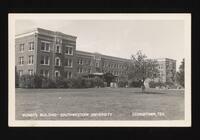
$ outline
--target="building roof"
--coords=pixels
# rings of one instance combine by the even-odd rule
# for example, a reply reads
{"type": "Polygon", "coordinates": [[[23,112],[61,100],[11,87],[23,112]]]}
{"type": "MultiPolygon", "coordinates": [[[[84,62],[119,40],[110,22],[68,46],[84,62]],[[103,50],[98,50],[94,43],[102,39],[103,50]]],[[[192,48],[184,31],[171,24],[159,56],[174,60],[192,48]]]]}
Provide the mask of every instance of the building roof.
{"type": "Polygon", "coordinates": [[[93,56],[94,56],[94,53],[88,52],[77,50],[76,49],[76,54],[82,55],[93,56]]]}
{"type": "Polygon", "coordinates": [[[161,61],[168,61],[166,60],[172,61],[176,61],[176,60],[168,58],[157,58],[154,60],[161,61]]]}
{"type": "Polygon", "coordinates": [[[65,34],[61,32],[57,31],[53,31],[41,28],[34,28],[34,29],[26,31],[26,32],[19,34],[15,35],[16,38],[18,38],[34,34],[38,33],[36,34],[41,34],[50,36],[54,37],[55,36],[59,36],[64,38],[71,39],[75,40],[77,37],[72,35],[65,34]]]}
{"type": "Polygon", "coordinates": [[[91,53],[92,52],[88,52],[77,50],[76,49],[76,54],[84,55],[88,56],[92,56],[99,55],[101,56],[101,58],[114,60],[117,61],[124,61],[122,62],[127,61],[125,62],[130,61],[132,60],[128,59],[117,57],[105,55],[101,54],[97,52],[91,53]]]}

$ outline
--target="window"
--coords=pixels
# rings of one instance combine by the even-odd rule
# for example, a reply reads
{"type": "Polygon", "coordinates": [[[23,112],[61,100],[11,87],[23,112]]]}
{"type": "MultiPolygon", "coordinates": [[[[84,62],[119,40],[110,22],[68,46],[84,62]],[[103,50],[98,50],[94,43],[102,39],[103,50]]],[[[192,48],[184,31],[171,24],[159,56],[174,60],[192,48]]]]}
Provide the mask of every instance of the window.
{"type": "Polygon", "coordinates": [[[73,55],[73,48],[71,47],[66,47],[65,50],[66,48],[65,54],[69,55],[73,55]]]}
{"type": "Polygon", "coordinates": [[[33,51],[34,49],[34,42],[29,42],[29,51],[33,51]]]}
{"type": "Polygon", "coordinates": [[[91,61],[89,59],[88,61],[88,65],[91,65],[91,61]]]}
{"type": "Polygon", "coordinates": [[[48,43],[46,43],[46,51],[50,51],[50,44],[48,43]]]}
{"type": "Polygon", "coordinates": [[[105,67],[105,63],[103,61],[102,66],[105,67]]]}
{"type": "Polygon", "coordinates": [[[91,73],[91,69],[88,69],[88,73],[91,73]]]}
{"type": "Polygon", "coordinates": [[[22,76],[23,74],[23,70],[19,70],[19,76],[22,76]]]}
{"type": "Polygon", "coordinates": [[[83,71],[83,69],[82,68],[78,68],[78,73],[82,73],[83,71]]]}
{"type": "Polygon", "coordinates": [[[45,43],[43,41],[41,44],[41,50],[45,50],[45,43]]]}
{"type": "Polygon", "coordinates": [[[42,41],[41,44],[41,50],[43,51],[50,52],[50,43],[45,41],[42,41]]]}
{"type": "Polygon", "coordinates": [[[23,65],[24,63],[24,57],[19,57],[19,65],[23,65]]]}
{"type": "Polygon", "coordinates": [[[97,67],[99,67],[99,62],[96,62],[95,65],[97,67]]]}
{"type": "Polygon", "coordinates": [[[20,44],[19,47],[19,51],[22,52],[24,51],[24,44],[20,44]]]}
{"type": "Polygon", "coordinates": [[[99,55],[95,55],[94,58],[96,60],[101,60],[101,56],[99,55]]]}
{"type": "Polygon", "coordinates": [[[56,47],[56,53],[61,53],[61,48],[58,44],[56,47]]]}
{"type": "Polygon", "coordinates": [[[82,65],[83,64],[83,60],[82,59],[78,59],[78,64],[82,65]]]}
{"type": "Polygon", "coordinates": [[[56,44],[62,44],[62,39],[56,38],[56,44]]]}
{"type": "Polygon", "coordinates": [[[66,71],[66,78],[72,78],[72,72],[70,71],[66,71]]]}
{"type": "Polygon", "coordinates": [[[41,64],[44,65],[49,65],[50,62],[49,57],[50,56],[41,56],[41,64]]]}
{"type": "Polygon", "coordinates": [[[33,75],[33,70],[31,69],[28,70],[29,75],[33,75]]]}
{"type": "Polygon", "coordinates": [[[47,70],[40,70],[40,75],[41,75],[45,77],[49,77],[49,71],[47,70]]]}
{"type": "Polygon", "coordinates": [[[33,55],[30,55],[28,58],[28,64],[33,64],[33,55]]]}
{"type": "Polygon", "coordinates": [[[68,67],[72,67],[72,61],[73,63],[72,59],[66,59],[66,64],[64,64],[68,67]]]}
{"type": "Polygon", "coordinates": [[[56,78],[60,77],[60,72],[59,71],[55,71],[55,76],[56,78]]]}
{"type": "Polygon", "coordinates": [[[61,61],[59,57],[56,57],[55,60],[55,64],[56,66],[60,66],[61,65],[61,61]]]}

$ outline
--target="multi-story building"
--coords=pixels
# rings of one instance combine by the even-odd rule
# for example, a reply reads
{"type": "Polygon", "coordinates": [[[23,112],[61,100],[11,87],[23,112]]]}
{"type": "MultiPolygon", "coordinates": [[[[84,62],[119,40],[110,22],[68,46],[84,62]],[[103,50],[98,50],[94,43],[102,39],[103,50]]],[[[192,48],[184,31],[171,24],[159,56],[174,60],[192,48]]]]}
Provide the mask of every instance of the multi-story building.
{"type": "Polygon", "coordinates": [[[116,76],[119,76],[120,74],[124,74],[127,72],[125,71],[128,67],[128,65],[130,61],[129,59],[120,58],[111,56],[104,55],[97,53],[92,53],[80,51],[76,51],[77,64],[77,72],[80,73],[90,73],[88,74],[95,73],[104,73],[109,72],[116,76]]]}
{"type": "Polygon", "coordinates": [[[158,80],[165,83],[166,82],[175,82],[176,66],[176,60],[171,59],[167,58],[158,58],[160,59],[156,59],[158,63],[159,77],[157,80],[158,80]]]}
{"type": "Polygon", "coordinates": [[[70,77],[74,74],[73,68],[75,64],[76,66],[75,59],[76,41],[76,37],[74,36],[67,35],[60,32],[55,32],[38,28],[34,30],[23,34],[21,34],[16,36],[15,44],[16,44],[15,48],[16,60],[16,66],[17,70],[19,73],[19,75],[28,74],[39,74],[52,78],[59,77],[57,76],[64,75],[70,77]]]}
{"type": "Polygon", "coordinates": [[[16,68],[19,75],[30,74],[30,75],[35,74],[39,74],[53,79],[56,77],[62,76],[67,78],[71,78],[78,74],[83,74],[88,73],[86,74],[105,72],[111,72],[112,74],[117,76],[124,73],[124,69],[126,69],[130,60],[121,58],[108,56],[97,53],[92,53],[80,51],[76,50],[76,39],[77,37],[69,35],[64,34],[60,32],[56,32],[38,28],[36,29],[22,34],[16,35],[15,44],[16,44],[15,48],[16,60],[16,68]]]}
{"type": "MultiPolygon", "coordinates": [[[[126,59],[117,57],[109,56],[97,53],[93,53],[81,51],[76,50],[76,41],[77,37],[69,35],[64,34],[60,32],[57,32],[38,28],[36,29],[22,34],[16,35],[15,44],[16,60],[15,65],[16,63],[16,69],[19,75],[30,74],[30,75],[37,74],[53,79],[60,76],[67,78],[71,78],[79,74],[85,74],[104,73],[109,72],[116,76],[123,74],[127,74],[127,69],[131,61],[130,59],[126,59]]],[[[169,81],[176,69],[175,60],[167,59],[158,60],[159,64],[160,75],[163,82],[169,81]]]]}

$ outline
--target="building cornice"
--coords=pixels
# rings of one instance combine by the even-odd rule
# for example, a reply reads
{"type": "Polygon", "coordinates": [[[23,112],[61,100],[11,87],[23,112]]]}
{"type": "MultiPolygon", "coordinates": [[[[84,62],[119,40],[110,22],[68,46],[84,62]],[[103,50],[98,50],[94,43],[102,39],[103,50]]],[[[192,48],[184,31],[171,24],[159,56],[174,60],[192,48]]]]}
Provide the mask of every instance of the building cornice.
{"type": "Polygon", "coordinates": [[[30,31],[19,34],[16,35],[15,38],[19,38],[24,37],[35,34],[44,35],[54,37],[60,37],[60,38],[74,41],[78,38],[76,36],[68,35],[61,32],[48,30],[40,28],[36,28],[30,31]]]}

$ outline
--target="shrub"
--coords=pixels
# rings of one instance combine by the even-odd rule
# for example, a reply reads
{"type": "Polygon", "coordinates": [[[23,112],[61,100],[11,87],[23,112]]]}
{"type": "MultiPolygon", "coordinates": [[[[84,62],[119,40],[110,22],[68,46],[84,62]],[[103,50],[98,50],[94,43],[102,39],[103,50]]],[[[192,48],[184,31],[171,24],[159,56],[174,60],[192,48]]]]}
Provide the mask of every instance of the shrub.
{"type": "Polygon", "coordinates": [[[71,79],[64,79],[64,88],[72,88],[72,86],[73,84],[71,79]]]}
{"type": "Polygon", "coordinates": [[[34,76],[26,75],[22,75],[19,80],[19,87],[26,88],[34,88],[35,87],[34,76]]]}
{"type": "Polygon", "coordinates": [[[70,79],[72,83],[72,88],[81,88],[82,86],[82,78],[80,77],[75,77],[71,79],[70,79]]]}
{"type": "Polygon", "coordinates": [[[96,87],[104,87],[104,82],[102,78],[96,77],[94,79],[94,83],[96,87]]]}
{"type": "Polygon", "coordinates": [[[93,83],[91,82],[94,82],[90,79],[85,79],[84,83],[85,81],[85,88],[89,88],[93,87],[93,83]]]}
{"type": "Polygon", "coordinates": [[[140,81],[129,81],[128,85],[130,86],[128,87],[141,87],[142,86],[142,82],[140,81]]]}
{"type": "Polygon", "coordinates": [[[48,79],[47,83],[48,81],[48,88],[56,88],[56,81],[54,80],[48,79]]]}
{"type": "Polygon", "coordinates": [[[151,88],[162,87],[166,87],[165,83],[159,82],[150,81],[149,84],[150,89],[151,88]]]}
{"type": "Polygon", "coordinates": [[[91,78],[89,79],[90,83],[90,88],[92,88],[96,86],[96,82],[95,78],[91,78]]]}
{"type": "Polygon", "coordinates": [[[72,79],[65,79],[61,77],[57,78],[54,80],[44,77],[40,75],[34,75],[32,76],[28,75],[24,75],[20,77],[19,82],[19,87],[26,88],[87,88],[100,87],[104,87],[105,84],[104,83],[103,79],[98,77],[88,79],[80,76],[71,78],[72,79]]]}
{"type": "Polygon", "coordinates": [[[15,71],[15,87],[18,88],[19,86],[19,76],[16,70],[15,71]]]}
{"type": "Polygon", "coordinates": [[[165,85],[168,89],[169,88],[174,89],[178,87],[172,82],[166,82],[165,85]]]}
{"type": "Polygon", "coordinates": [[[56,83],[52,80],[48,78],[44,77],[40,75],[22,75],[19,80],[19,87],[24,88],[54,88],[56,87],[56,83]]]}
{"type": "Polygon", "coordinates": [[[57,77],[59,78],[56,78],[55,82],[56,88],[64,88],[65,86],[65,80],[61,77],[57,77]]]}
{"type": "Polygon", "coordinates": [[[119,81],[118,84],[119,87],[126,87],[127,84],[128,86],[128,81],[119,81]]]}

